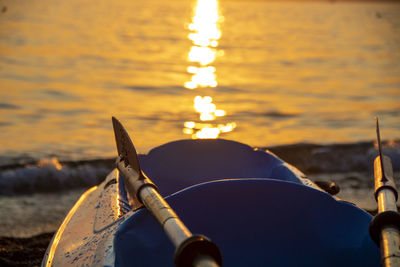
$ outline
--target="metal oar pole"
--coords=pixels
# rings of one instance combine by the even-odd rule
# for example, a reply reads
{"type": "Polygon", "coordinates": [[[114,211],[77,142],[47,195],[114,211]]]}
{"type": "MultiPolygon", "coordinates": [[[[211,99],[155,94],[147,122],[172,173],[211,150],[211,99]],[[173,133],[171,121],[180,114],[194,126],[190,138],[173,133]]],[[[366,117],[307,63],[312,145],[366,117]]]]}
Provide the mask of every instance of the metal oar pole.
{"type": "Polygon", "coordinates": [[[382,266],[391,267],[400,267],[400,215],[398,212],[396,202],[397,202],[398,194],[394,181],[392,163],[390,158],[383,155],[381,146],[378,120],[376,117],[377,138],[378,142],[379,156],[375,157],[374,166],[375,190],[375,197],[378,203],[378,214],[373,219],[370,225],[370,235],[377,245],[380,246],[381,252],[381,259],[382,266]]]}
{"type": "Polygon", "coordinates": [[[193,235],[183,223],[165,200],[161,197],[153,183],[147,177],[144,179],[139,179],[142,175],[138,173],[128,165],[127,167],[121,157],[117,157],[117,166],[125,178],[128,192],[131,196],[136,196],[139,201],[149,210],[159,223],[176,248],[175,256],[174,257],[176,266],[216,267],[221,266],[222,261],[219,250],[216,245],[206,238],[199,235],[193,235]]]}
{"type": "Polygon", "coordinates": [[[152,214],[161,226],[176,248],[174,257],[175,265],[179,267],[188,267],[192,266],[199,267],[215,267],[222,266],[222,259],[221,254],[217,246],[207,238],[201,235],[193,235],[169,205],[158,192],[156,187],[151,180],[147,178],[141,170],[135,149],[127,133],[119,121],[113,118],[113,122],[118,151],[119,155],[116,161],[117,167],[123,175],[128,194],[133,198],[143,204],[152,214]]]}

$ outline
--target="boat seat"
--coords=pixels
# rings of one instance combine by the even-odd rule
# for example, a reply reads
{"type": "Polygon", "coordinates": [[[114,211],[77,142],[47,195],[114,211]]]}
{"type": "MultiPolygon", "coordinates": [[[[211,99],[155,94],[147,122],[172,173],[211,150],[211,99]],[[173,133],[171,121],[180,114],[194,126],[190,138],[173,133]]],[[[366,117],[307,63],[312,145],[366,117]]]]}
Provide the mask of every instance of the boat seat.
{"type": "Polygon", "coordinates": [[[166,196],[190,186],[201,183],[218,179],[239,178],[271,178],[298,183],[300,184],[299,177],[305,176],[301,172],[291,166],[280,159],[270,152],[258,151],[249,146],[233,141],[218,139],[200,139],[196,140],[182,140],[169,143],[155,148],[146,155],[140,155],[139,160],[143,171],[158,187],[161,195],[166,196]]]}
{"type": "MultiPolygon", "coordinates": [[[[371,266],[379,266],[380,259],[379,250],[368,235],[368,227],[372,216],[353,205],[336,200],[326,193],[292,182],[261,178],[259,179],[239,179],[208,182],[190,187],[168,197],[167,201],[190,230],[194,233],[201,233],[212,239],[221,249],[224,266],[371,266]]],[[[173,266],[172,256],[174,252],[174,247],[151,215],[145,208],[137,212],[121,225],[114,239],[117,266],[173,266]]]]}

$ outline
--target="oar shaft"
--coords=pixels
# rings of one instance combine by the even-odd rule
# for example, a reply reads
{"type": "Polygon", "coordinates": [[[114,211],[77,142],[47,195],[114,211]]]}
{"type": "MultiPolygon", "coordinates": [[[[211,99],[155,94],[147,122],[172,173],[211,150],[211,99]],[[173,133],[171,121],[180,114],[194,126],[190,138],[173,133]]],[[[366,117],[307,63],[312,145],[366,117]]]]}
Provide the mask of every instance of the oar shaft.
{"type": "Polygon", "coordinates": [[[210,257],[206,255],[199,255],[195,260],[193,265],[196,267],[219,267],[219,265],[210,257]]]}
{"type": "MultiPolygon", "coordinates": [[[[382,229],[381,236],[380,244],[381,252],[382,266],[389,267],[396,267],[400,266],[400,256],[399,252],[400,242],[400,234],[399,230],[393,227],[387,226],[382,229]]],[[[381,189],[378,194],[378,210],[380,214],[387,211],[397,211],[396,200],[395,195],[393,191],[389,189],[381,189]]]]}
{"type": "Polygon", "coordinates": [[[375,187],[375,194],[378,204],[378,215],[373,219],[378,222],[376,225],[380,225],[380,243],[382,266],[389,267],[396,267],[400,266],[400,235],[398,221],[398,217],[399,217],[396,203],[397,201],[397,190],[394,182],[392,164],[390,158],[386,156],[381,155],[375,158],[374,165],[375,187]]]}
{"type": "Polygon", "coordinates": [[[390,189],[381,189],[378,194],[378,212],[381,213],[387,211],[397,211],[396,200],[396,198],[394,192],[390,189]]]}
{"type": "MultiPolygon", "coordinates": [[[[145,186],[139,191],[139,195],[140,199],[144,205],[153,215],[160,224],[165,232],[168,236],[174,245],[178,248],[182,246],[186,241],[193,237],[192,233],[191,233],[179,218],[169,205],[160,195],[154,187],[150,186],[145,186]]],[[[201,255],[197,256],[193,262],[193,266],[198,267],[219,267],[220,265],[216,263],[215,259],[207,255],[201,255]]]]}
{"type": "Polygon", "coordinates": [[[116,163],[118,168],[124,176],[127,190],[131,197],[136,198],[149,210],[163,229],[176,248],[175,257],[175,263],[177,266],[214,267],[221,266],[218,262],[222,262],[222,260],[218,247],[205,237],[192,234],[169,205],[158,192],[153,184],[143,173],[139,173],[130,166],[126,166],[121,157],[118,157],[116,163]]]}
{"type": "Polygon", "coordinates": [[[191,232],[187,228],[178,217],[168,204],[159,194],[153,187],[148,186],[139,191],[139,195],[141,200],[145,206],[153,215],[161,225],[164,231],[169,237],[175,246],[179,246],[183,241],[192,236],[191,232]]]}
{"type": "Polygon", "coordinates": [[[161,197],[152,181],[146,177],[144,173],[141,171],[140,164],[136,150],[128,134],[122,125],[115,117],[112,118],[114,131],[118,152],[118,156],[116,160],[117,167],[124,177],[124,182],[128,193],[132,201],[134,207],[138,208],[143,204],[152,214],[175,246],[174,262],[177,267],[186,267],[190,266],[203,267],[216,267],[222,265],[222,257],[218,246],[206,237],[201,235],[194,235],[190,232],[165,200],[161,197]]]}
{"type": "Polygon", "coordinates": [[[399,249],[400,245],[400,234],[398,229],[391,227],[385,227],[382,231],[381,243],[380,243],[382,263],[382,266],[389,267],[399,267],[400,265],[399,249]]]}
{"type": "Polygon", "coordinates": [[[385,156],[377,156],[374,162],[374,167],[375,189],[375,195],[378,202],[379,213],[390,210],[398,212],[397,211],[396,201],[397,197],[397,191],[396,186],[394,182],[393,173],[392,163],[389,157],[385,156]]]}

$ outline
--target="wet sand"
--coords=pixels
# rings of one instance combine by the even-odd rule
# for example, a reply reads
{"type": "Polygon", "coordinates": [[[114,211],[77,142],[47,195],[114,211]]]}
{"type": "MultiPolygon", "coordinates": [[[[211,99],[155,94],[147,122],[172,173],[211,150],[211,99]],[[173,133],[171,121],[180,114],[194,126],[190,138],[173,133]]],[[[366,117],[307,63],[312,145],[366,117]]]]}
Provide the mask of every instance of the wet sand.
{"type": "Polygon", "coordinates": [[[0,266],[40,266],[42,260],[48,246],[54,234],[55,233],[45,233],[28,238],[0,237],[0,266]]]}

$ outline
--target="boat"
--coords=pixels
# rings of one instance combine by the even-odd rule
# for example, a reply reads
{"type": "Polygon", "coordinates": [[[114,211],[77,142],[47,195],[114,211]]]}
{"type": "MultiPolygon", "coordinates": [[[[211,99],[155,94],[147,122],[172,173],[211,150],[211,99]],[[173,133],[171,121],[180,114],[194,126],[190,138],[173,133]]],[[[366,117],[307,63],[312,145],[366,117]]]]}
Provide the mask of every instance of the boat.
{"type": "Polygon", "coordinates": [[[118,139],[131,143],[129,137],[117,120],[113,118],[118,150],[117,166],[102,183],[86,191],[80,198],[68,214],[53,238],[43,259],[42,266],[175,266],[190,266],[178,262],[176,256],[182,248],[171,241],[158,222],[154,212],[145,207],[128,185],[127,171],[122,169],[129,165],[140,165],[138,173],[145,173],[143,183],[148,183],[167,202],[190,232],[198,233],[194,239],[204,241],[213,250],[215,245],[217,251],[211,252],[211,257],[218,265],[229,266],[380,266],[380,248],[370,238],[369,227],[373,216],[354,205],[327,193],[311,181],[300,171],[268,151],[258,150],[238,142],[221,139],[197,139],[175,141],[155,148],[145,155],[135,155],[135,148],[125,149],[118,139]]]}

